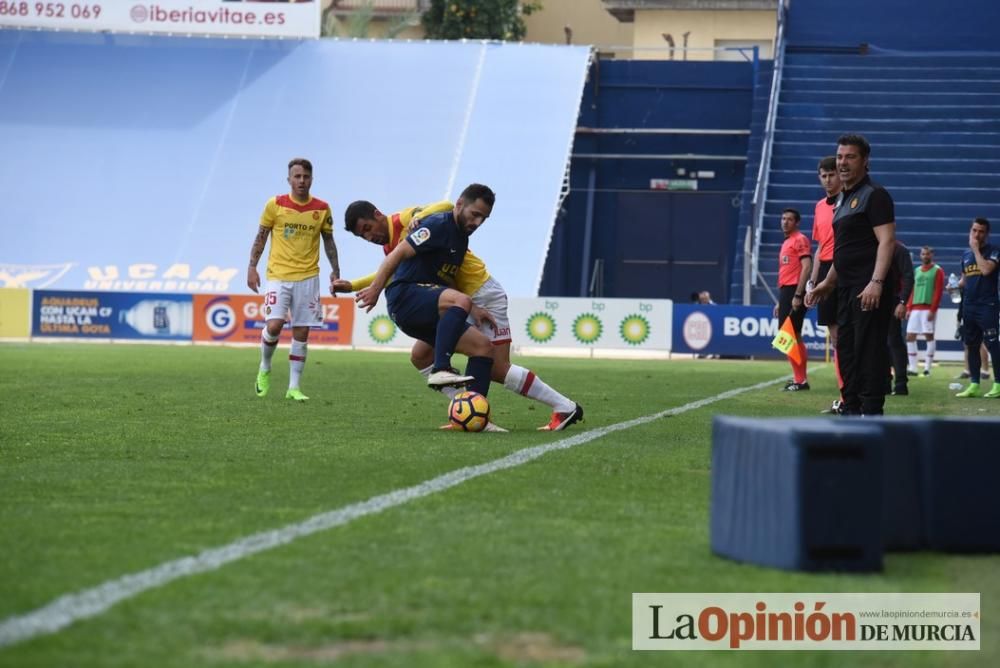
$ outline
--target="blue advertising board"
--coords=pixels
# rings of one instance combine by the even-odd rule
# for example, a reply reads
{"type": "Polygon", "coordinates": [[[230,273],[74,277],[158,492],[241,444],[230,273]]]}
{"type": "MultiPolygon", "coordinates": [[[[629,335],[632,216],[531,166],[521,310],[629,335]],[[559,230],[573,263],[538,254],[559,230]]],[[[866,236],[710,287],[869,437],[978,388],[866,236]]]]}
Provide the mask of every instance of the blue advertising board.
{"type": "Polygon", "coordinates": [[[32,323],[32,336],[45,337],[113,338],[123,339],[192,340],[192,295],[144,293],[79,292],[35,290],[33,294],[32,323]]]}
{"type": "MultiPolygon", "coordinates": [[[[673,309],[673,329],[672,352],[685,353],[762,357],[784,357],[781,353],[773,348],[771,343],[778,331],[780,324],[773,314],[773,307],[763,306],[682,304],[675,303],[673,309]]],[[[822,357],[826,346],[827,328],[817,324],[815,310],[808,310],[803,324],[802,339],[811,357],[822,357]]]]}

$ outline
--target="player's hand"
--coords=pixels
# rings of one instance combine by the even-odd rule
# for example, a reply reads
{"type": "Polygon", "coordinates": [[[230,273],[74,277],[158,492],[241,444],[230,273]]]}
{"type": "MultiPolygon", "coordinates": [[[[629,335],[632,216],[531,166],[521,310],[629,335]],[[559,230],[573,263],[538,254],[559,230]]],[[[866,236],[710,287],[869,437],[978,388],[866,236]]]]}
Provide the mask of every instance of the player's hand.
{"type": "Polygon", "coordinates": [[[825,281],[822,281],[811,290],[807,291],[804,302],[807,307],[811,307],[816,305],[832,291],[832,286],[825,281]]]}
{"type": "Polygon", "coordinates": [[[883,287],[881,283],[870,282],[858,296],[862,311],[870,311],[878,308],[880,301],[883,287]]]}
{"type": "Polygon", "coordinates": [[[791,310],[794,312],[804,309],[804,298],[796,296],[793,297],[791,304],[791,310]]]}
{"type": "Polygon", "coordinates": [[[928,311],[927,319],[929,322],[933,322],[935,320],[936,312],[934,311],[928,311]]]}
{"type": "Polygon", "coordinates": [[[907,315],[905,304],[898,304],[895,309],[894,313],[895,317],[901,321],[906,319],[907,315]]]}
{"type": "Polygon", "coordinates": [[[497,328],[497,324],[493,315],[488,311],[474,304],[473,305],[470,314],[477,326],[481,326],[483,322],[487,322],[495,329],[497,328]]]}
{"type": "Polygon", "coordinates": [[[381,291],[372,289],[372,285],[357,292],[355,298],[356,303],[367,312],[371,311],[377,303],[381,291]]]}
{"type": "Polygon", "coordinates": [[[331,281],[331,293],[344,293],[353,291],[351,281],[344,279],[336,279],[331,281]]]}
{"type": "Polygon", "coordinates": [[[247,279],[247,286],[255,293],[257,293],[261,283],[258,271],[257,271],[256,267],[251,266],[248,268],[247,279]]]}

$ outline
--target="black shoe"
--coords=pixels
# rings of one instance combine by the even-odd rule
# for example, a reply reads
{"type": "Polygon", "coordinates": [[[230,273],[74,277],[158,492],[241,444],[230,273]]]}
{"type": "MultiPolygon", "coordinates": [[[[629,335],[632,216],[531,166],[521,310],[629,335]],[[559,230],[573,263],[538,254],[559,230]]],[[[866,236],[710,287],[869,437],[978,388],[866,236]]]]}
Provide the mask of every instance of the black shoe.
{"type": "Polygon", "coordinates": [[[839,400],[834,400],[830,408],[822,410],[820,414],[833,414],[840,415],[843,411],[843,401],[839,400]]]}
{"type": "Polygon", "coordinates": [[[895,388],[892,392],[892,395],[897,396],[905,396],[909,394],[907,387],[903,386],[895,388]]]}
{"type": "Polygon", "coordinates": [[[797,383],[794,382],[787,384],[783,391],[794,392],[809,390],[811,389],[808,382],[797,383]]]}

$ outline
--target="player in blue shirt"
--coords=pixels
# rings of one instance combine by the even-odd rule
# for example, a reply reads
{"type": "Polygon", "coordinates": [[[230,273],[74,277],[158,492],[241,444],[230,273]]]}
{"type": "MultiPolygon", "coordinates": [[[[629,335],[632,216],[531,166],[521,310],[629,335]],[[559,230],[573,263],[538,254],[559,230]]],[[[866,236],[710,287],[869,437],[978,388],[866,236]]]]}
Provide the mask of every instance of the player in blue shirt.
{"type": "Polygon", "coordinates": [[[955,396],[964,398],[982,396],[980,390],[981,362],[979,352],[980,344],[984,342],[992,360],[995,381],[990,391],[983,396],[990,398],[1000,398],[1000,341],[997,336],[1000,325],[1000,299],[998,295],[999,284],[1000,248],[987,243],[991,223],[985,218],[974,218],[969,234],[969,250],[965,251],[962,258],[963,316],[964,342],[968,353],[970,378],[970,385],[955,396]]]}
{"type": "Polygon", "coordinates": [[[385,258],[370,285],[356,294],[356,302],[370,312],[385,288],[390,318],[408,335],[434,346],[435,362],[427,385],[436,388],[469,383],[469,388],[484,395],[488,394],[492,364],[492,344],[481,331],[468,325],[467,318],[472,306],[469,296],[453,288],[455,277],[467,251],[469,237],[491,214],[496,197],[491,189],[481,184],[472,184],[463,191],[452,211],[429,216],[385,258]],[[465,377],[451,371],[451,356],[456,350],[469,357],[465,377]]]}

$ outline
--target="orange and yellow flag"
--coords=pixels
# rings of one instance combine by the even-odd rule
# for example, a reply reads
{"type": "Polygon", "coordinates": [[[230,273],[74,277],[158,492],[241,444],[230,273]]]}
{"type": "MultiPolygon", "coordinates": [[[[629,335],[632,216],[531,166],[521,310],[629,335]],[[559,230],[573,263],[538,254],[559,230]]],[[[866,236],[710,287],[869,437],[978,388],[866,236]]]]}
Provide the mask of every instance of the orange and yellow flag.
{"type": "Polygon", "coordinates": [[[772,346],[787,356],[794,362],[798,364],[802,362],[799,342],[795,334],[794,327],[789,315],[781,325],[777,334],[772,341],[772,346]]]}

